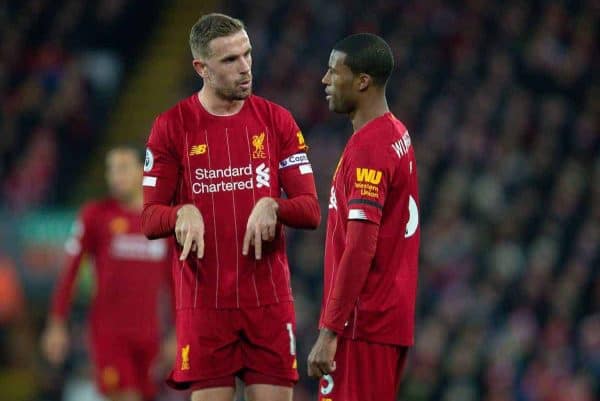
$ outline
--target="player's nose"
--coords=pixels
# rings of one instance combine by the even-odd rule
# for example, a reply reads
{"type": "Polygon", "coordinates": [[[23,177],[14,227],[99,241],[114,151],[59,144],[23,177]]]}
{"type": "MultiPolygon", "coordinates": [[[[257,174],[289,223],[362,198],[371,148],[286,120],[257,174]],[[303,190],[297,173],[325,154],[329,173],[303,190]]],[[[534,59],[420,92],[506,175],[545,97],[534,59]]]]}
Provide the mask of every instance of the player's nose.
{"type": "Polygon", "coordinates": [[[248,74],[250,71],[250,64],[246,59],[242,58],[241,60],[240,67],[240,73],[244,74],[248,74]]]}

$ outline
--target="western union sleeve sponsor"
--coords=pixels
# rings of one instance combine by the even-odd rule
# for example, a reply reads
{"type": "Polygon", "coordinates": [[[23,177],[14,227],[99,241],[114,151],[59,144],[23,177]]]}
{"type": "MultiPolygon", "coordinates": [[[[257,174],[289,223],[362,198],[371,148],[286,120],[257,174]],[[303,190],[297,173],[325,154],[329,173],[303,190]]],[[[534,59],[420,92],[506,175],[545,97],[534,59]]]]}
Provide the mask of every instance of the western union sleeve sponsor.
{"type": "Polygon", "coordinates": [[[357,182],[363,182],[370,183],[377,186],[380,182],[382,177],[382,172],[378,170],[363,168],[357,168],[356,171],[357,182]]]}

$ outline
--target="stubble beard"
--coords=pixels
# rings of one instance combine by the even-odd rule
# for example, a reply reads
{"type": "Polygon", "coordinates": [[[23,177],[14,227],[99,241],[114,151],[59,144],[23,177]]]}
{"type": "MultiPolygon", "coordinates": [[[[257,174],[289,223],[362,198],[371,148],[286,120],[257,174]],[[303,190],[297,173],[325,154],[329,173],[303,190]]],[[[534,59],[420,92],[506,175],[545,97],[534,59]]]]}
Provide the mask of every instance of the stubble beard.
{"type": "Polygon", "coordinates": [[[252,92],[252,87],[246,90],[242,89],[233,88],[231,89],[217,89],[216,93],[221,99],[229,101],[237,101],[244,100],[250,96],[252,92]]]}

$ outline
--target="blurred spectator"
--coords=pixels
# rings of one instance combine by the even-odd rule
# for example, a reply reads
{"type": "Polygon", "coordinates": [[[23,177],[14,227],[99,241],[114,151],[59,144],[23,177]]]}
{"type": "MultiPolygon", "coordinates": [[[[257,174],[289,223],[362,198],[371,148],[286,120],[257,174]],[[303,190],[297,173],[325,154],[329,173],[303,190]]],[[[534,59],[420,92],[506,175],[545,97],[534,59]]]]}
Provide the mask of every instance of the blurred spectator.
{"type": "Polygon", "coordinates": [[[117,95],[125,70],[124,65],[134,65],[141,44],[151,30],[147,28],[156,18],[161,0],[97,0],[84,2],[76,0],[29,0],[24,2],[6,1],[0,3],[0,146],[0,182],[1,204],[15,211],[24,211],[40,205],[61,204],[73,197],[71,192],[57,189],[75,186],[80,178],[80,171],[94,146],[99,143],[108,112],[117,95]]]}

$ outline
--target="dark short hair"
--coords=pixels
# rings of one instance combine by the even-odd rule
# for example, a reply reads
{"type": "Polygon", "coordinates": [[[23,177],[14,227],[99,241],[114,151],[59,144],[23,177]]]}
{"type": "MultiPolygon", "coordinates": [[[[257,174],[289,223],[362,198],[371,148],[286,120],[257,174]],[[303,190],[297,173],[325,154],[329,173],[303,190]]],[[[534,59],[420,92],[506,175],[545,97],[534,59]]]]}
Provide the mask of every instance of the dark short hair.
{"type": "Polygon", "coordinates": [[[210,57],[209,44],[215,38],[228,36],[245,29],[244,23],[240,20],[220,13],[210,13],[202,16],[193,26],[190,31],[189,42],[193,58],[210,57]]]}
{"type": "Polygon", "coordinates": [[[341,40],[332,49],[346,54],[345,63],[351,70],[355,74],[364,73],[370,75],[373,79],[374,83],[379,86],[385,86],[389,78],[394,67],[394,62],[392,52],[390,46],[380,37],[376,35],[368,33],[361,33],[348,36],[341,40]]]}

